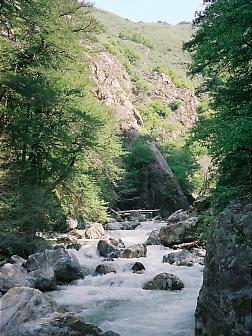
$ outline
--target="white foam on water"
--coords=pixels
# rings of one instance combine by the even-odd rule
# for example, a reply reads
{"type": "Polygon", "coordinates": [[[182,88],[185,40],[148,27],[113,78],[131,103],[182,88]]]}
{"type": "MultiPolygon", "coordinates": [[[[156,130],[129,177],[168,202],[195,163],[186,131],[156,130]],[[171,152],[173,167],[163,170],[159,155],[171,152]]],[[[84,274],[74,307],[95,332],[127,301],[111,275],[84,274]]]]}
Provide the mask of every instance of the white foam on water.
{"type": "MultiPolygon", "coordinates": [[[[59,304],[69,306],[69,309],[75,311],[87,321],[99,325],[104,331],[111,330],[118,333],[122,336],[194,336],[194,314],[198,293],[202,283],[202,266],[198,265],[191,267],[174,266],[162,262],[163,256],[168,254],[171,250],[162,246],[147,246],[147,258],[129,259],[116,259],[112,263],[117,272],[97,276],[87,275],[84,280],[80,280],[74,285],[64,286],[58,291],[49,293],[59,304]],[[180,291],[150,291],[141,289],[145,282],[150,280],[156,275],[163,272],[173,273],[183,281],[185,288],[180,291]],[[129,266],[136,261],[142,262],[146,269],[142,274],[133,274],[129,266]]],[[[134,230],[128,231],[124,230],[110,231],[110,235],[121,238],[126,246],[145,242],[150,232],[154,229],[162,227],[165,223],[146,222],[134,230]]],[[[94,272],[97,265],[104,261],[99,256],[96,246],[98,241],[91,241],[77,252],[80,263],[94,272]]]]}

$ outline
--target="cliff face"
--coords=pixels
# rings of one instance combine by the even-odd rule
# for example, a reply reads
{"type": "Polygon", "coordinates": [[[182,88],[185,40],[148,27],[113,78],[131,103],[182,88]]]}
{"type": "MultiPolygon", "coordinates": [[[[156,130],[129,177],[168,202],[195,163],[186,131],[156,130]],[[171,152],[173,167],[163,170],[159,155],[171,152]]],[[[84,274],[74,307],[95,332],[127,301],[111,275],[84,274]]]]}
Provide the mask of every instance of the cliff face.
{"type": "Polygon", "coordinates": [[[251,317],[251,300],[252,296],[251,287],[251,273],[252,247],[251,243],[252,235],[252,204],[243,205],[233,203],[222,212],[217,229],[208,242],[207,253],[205,260],[204,279],[202,287],[199,294],[196,312],[196,336],[242,336],[251,335],[252,326],[251,317]]]}
{"type": "MultiPolygon", "coordinates": [[[[138,94],[124,66],[120,63],[116,57],[106,51],[99,53],[98,57],[94,58],[90,57],[93,76],[97,86],[96,94],[99,100],[116,111],[119,125],[125,136],[126,142],[130,149],[131,144],[137,137],[141,136],[144,125],[142,118],[136,107],[141,102],[148,104],[157,99],[167,105],[177,99],[181,102],[175,113],[172,114],[171,121],[175,126],[173,131],[170,134],[170,139],[177,139],[183,135],[188,128],[192,126],[197,117],[196,109],[197,101],[195,97],[189,89],[178,89],[166,75],[153,72],[144,74],[149,83],[150,87],[148,94],[143,97],[138,94]]],[[[185,209],[190,205],[172,171],[156,143],[149,141],[147,143],[155,158],[155,163],[151,167],[154,177],[152,181],[142,181],[140,199],[135,206],[149,208],[161,208],[165,214],[181,208],[185,209]],[[166,198],[169,193],[173,195],[172,199],[166,198]]]]}

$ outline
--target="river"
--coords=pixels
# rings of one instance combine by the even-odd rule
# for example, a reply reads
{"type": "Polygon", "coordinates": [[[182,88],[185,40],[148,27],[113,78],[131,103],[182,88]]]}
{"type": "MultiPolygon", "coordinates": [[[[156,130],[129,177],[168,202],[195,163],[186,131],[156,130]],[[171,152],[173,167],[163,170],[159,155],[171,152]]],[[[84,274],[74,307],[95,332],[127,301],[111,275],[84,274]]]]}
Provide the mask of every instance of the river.
{"type": "MultiPolygon", "coordinates": [[[[98,240],[87,240],[82,248],[76,254],[86,273],[85,279],[77,281],[74,285],[63,286],[50,294],[61,306],[65,306],[82,317],[88,322],[96,324],[104,331],[111,330],[118,333],[122,336],[194,336],[194,315],[198,293],[202,283],[202,271],[203,267],[197,264],[193,267],[175,266],[162,262],[163,256],[168,254],[172,250],[161,245],[147,247],[147,258],[129,259],[116,259],[111,262],[116,269],[117,273],[94,276],[94,272],[97,265],[103,263],[104,259],[100,257],[97,248],[98,240]],[[156,275],[163,272],[172,273],[180,278],[186,287],[179,291],[150,291],[142,289],[144,283],[150,280],[156,275]],[[140,261],[147,269],[141,274],[132,273],[131,266],[136,261],[140,261]]],[[[164,222],[149,221],[143,223],[134,230],[126,230],[108,231],[109,235],[121,238],[126,246],[145,242],[150,232],[154,229],[164,226],[164,222]]]]}

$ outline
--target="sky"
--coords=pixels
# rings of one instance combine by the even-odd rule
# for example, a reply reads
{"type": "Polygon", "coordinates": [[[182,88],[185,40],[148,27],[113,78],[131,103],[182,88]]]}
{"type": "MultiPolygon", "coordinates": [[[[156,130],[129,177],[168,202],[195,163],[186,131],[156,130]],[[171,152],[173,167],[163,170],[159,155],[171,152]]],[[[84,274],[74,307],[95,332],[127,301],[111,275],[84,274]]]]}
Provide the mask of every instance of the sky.
{"type": "Polygon", "coordinates": [[[182,21],[192,21],[194,16],[194,12],[201,7],[203,0],[92,0],[98,8],[104,9],[134,21],[155,22],[159,20],[174,24],[178,23],[182,21]]]}

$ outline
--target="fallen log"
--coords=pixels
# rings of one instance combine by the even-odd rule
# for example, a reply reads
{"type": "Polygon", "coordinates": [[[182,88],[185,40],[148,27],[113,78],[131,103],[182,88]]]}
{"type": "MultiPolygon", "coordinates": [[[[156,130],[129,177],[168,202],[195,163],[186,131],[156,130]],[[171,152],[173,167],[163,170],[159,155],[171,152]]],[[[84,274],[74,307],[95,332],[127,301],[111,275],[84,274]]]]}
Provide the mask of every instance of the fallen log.
{"type": "Polygon", "coordinates": [[[202,240],[197,240],[197,241],[185,243],[174,245],[173,244],[172,249],[176,250],[179,249],[187,249],[203,247],[206,245],[206,242],[202,240]]]}

